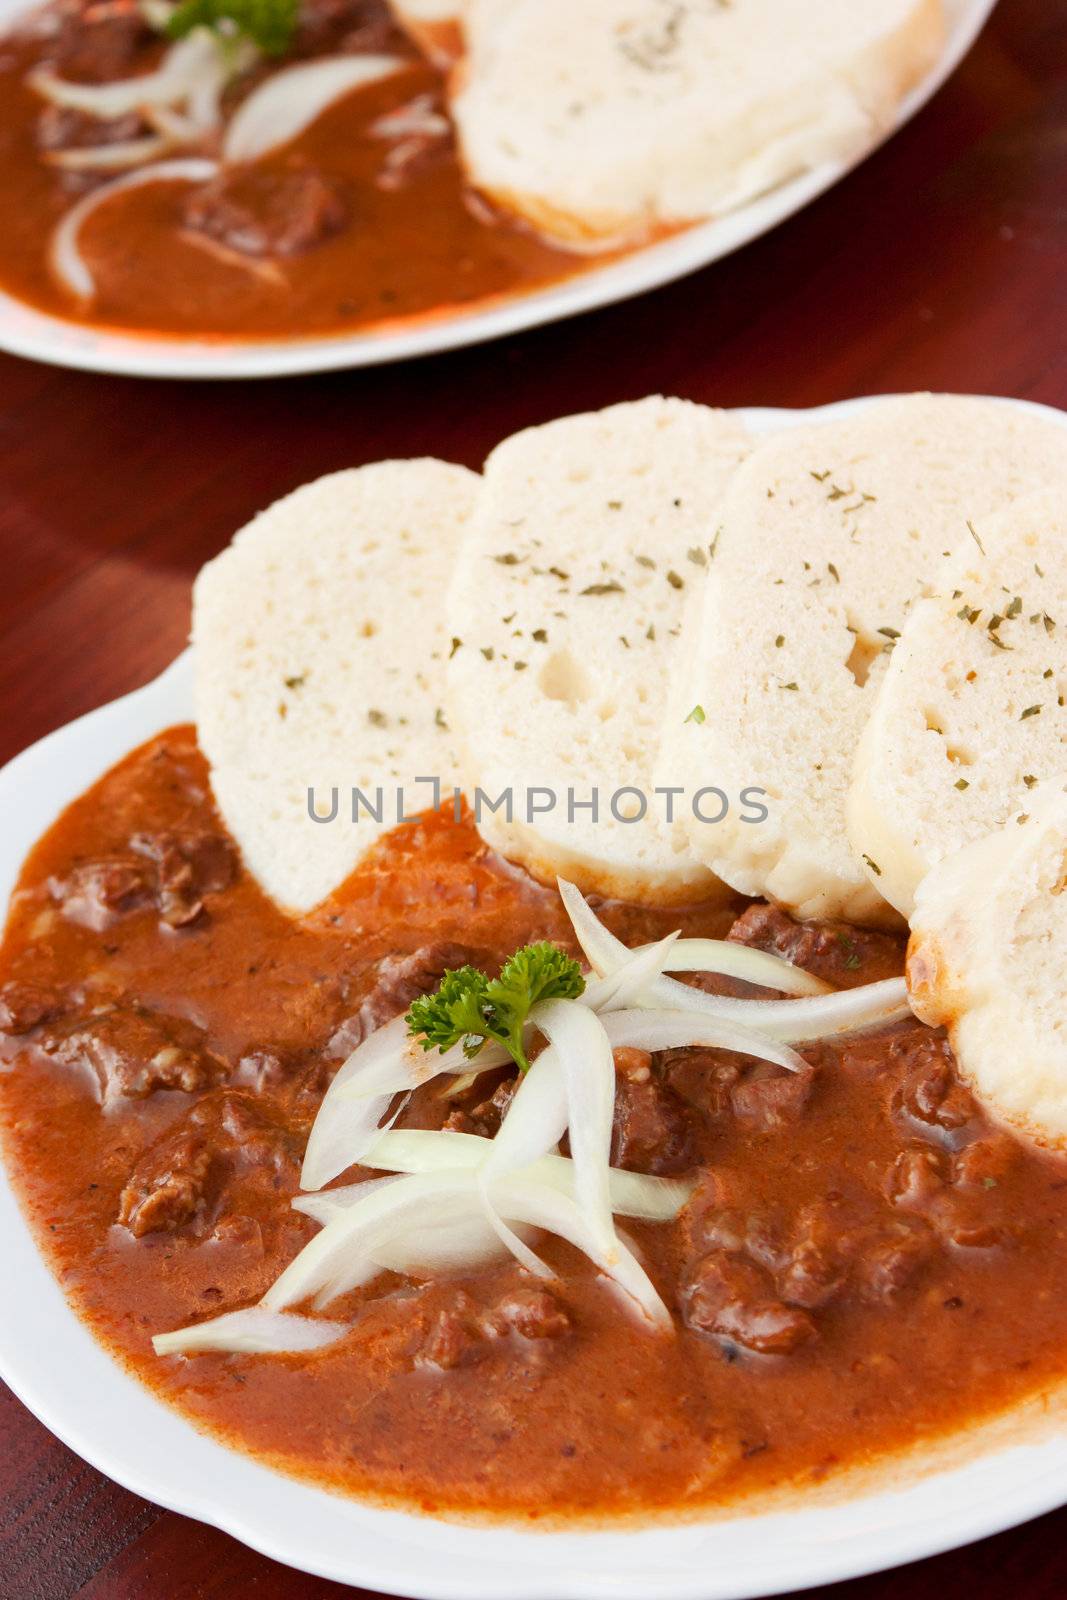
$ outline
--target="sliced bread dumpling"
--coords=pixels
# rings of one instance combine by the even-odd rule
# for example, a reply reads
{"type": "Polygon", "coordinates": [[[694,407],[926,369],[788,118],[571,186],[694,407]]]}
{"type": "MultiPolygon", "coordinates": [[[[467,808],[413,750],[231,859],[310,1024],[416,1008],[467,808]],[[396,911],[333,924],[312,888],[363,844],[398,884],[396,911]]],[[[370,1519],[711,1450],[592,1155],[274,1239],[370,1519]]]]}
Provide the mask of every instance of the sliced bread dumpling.
{"type": "Polygon", "coordinates": [[[474,504],[479,479],[463,468],[430,459],[383,463],[333,474],[296,490],[255,518],[200,574],[195,585],[193,624],[198,735],[209,764],[215,798],[251,872],[279,906],[299,914],[315,906],[342,883],[384,830],[434,803],[434,789],[417,779],[439,778],[447,793],[458,770],[444,714],[444,665],[447,649],[442,596],[474,504]],[[353,822],[352,788],[360,789],[381,821],[358,801],[353,822]],[[314,821],[309,814],[309,791],[317,814],[329,816],[337,793],[333,821],[314,821]]]}
{"type": "Polygon", "coordinates": [[[766,820],[749,821],[738,807],[712,826],[684,814],[689,846],[710,869],[745,894],[769,897],[802,918],[839,918],[877,925],[900,923],[846,836],[846,804],[855,754],[895,643],[915,603],[934,588],[939,565],[967,534],[967,524],[1032,493],[1035,483],[1065,483],[1064,429],[1041,414],[978,398],[916,395],[875,401],[833,422],[784,429],[761,444],[740,469],[721,509],[721,530],[699,618],[694,620],[665,729],[661,780],[695,787],[711,782],[734,794],[749,786],[765,789],[766,820]],[[693,706],[700,706],[702,720],[685,720],[693,706]]]}
{"type": "Polygon", "coordinates": [[[1067,766],[1067,483],[1060,495],[1038,494],[995,516],[975,522],[938,580],[938,595],[916,602],[893,652],[858,748],[848,806],[848,838],[878,889],[905,917],[910,914],[918,884],[935,863],[1004,822],[1022,794],[1067,766]]]}
{"type": "Polygon", "coordinates": [[[667,802],[652,793],[652,773],[685,598],[705,577],[722,494],[750,443],[736,418],[686,401],[653,398],[531,428],[503,442],[487,460],[478,508],[449,593],[449,714],[464,743],[468,793],[479,787],[490,802],[510,794],[512,813],[481,803],[476,820],[486,841],[546,880],[561,872],[591,891],[663,904],[693,898],[717,887],[666,822],[667,802]],[[595,791],[599,806],[595,819],[588,805],[595,791]]]}
{"type": "Polygon", "coordinates": [[[1067,1142],[1067,987],[1062,980],[1067,943],[1067,778],[1061,775],[1021,799],[1024,808],[998,829],[945,858],[923,879],[916,894],[907,970],[911,1006],[924,1022],[947,1028],[961,1075],[993,1116],[1040,1143],[1062,1146],[1067,1142]]]}
{"type": "Polygon", "coordinates": [[[724,211],[807,169],[856,156],[890,123],[898,100],[932,67],[946,33],[940,0],[822,0],[816,8],[785,0],[745,0],[741,3],[669,4],[657,0],[467,0],[464,18],[466,52],[456,79],[452,108],[471,183],[544,234],[576,248],[603,248],[724,211]]]}

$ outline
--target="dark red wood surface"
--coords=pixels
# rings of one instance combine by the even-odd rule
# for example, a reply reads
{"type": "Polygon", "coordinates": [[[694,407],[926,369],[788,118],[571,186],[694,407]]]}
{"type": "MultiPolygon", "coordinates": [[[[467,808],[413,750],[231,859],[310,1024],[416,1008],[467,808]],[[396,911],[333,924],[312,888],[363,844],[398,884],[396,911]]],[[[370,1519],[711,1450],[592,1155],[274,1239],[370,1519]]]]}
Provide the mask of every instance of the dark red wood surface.
{"type": "MultiPolygon", "coordinates": [[[[476,465],[505,432],[566,412],[660,391],[718,404],[811,405],[857,394],[923,388],[1000,393],[1067,407],[1067,0],[1003,0],[978,47],[929,108],[845,183],[764,240],[682,283],[614,309],[465,353],[374,371],[254,385],[177,385],[77,375],[0,357],[0,760],[80,713],[151,678],[184,644],[192,575],[250,514],[289,488],[328,470],[392,455],[434,454],[476,465]]],[[[0,1597],[4,1600],[325,1600],[346,1591],[268,1562],[224,1536],[142,1502],[80,1462],[0,1387],[0,1597]]],[[[968,1550],[840,1587],[840,1600],[1058,1600],[1067,1594],[1067,1510],[968,1550]]]]}

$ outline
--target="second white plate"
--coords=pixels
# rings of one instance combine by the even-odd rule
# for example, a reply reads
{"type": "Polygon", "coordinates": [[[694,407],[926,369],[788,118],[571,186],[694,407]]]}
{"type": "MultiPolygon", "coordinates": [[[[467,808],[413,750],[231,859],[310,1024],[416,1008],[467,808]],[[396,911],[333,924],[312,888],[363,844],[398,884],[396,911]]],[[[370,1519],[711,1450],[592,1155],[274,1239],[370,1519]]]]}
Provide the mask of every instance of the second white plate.
{"type": "MultiPolygon", "coordinates": [[[[893,124],[871,148],[851,162],[828,164],[784,184],[735,211],[562,283],[499,303],[377,331],[370,329],[337,336],[279,341],[196,341],[97,329],[49,316],[0,291],[0,349],[56,365],[125,375],[166,378],[254,378],[358,367],[394,361],[477,343],[620,301],[677,279],[723,257],[766,232],[819,196],[908,120],[934,95],[967,53],[995,5],[995,0],[944,0],[950,26],[945,49],[933,71],[902,101],[893,124]]],[[[0,31],[27,6],[27,0],[0,0],[0,31]]]]}

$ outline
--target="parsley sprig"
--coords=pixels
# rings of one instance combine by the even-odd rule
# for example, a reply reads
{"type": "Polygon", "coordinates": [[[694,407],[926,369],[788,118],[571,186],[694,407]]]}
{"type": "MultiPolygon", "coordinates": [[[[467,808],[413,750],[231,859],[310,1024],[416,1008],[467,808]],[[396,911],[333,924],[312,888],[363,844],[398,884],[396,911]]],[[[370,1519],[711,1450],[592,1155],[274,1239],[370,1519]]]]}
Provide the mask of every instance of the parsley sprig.
{"type": "Polygon", "coordinates": [[[166,21],[165,30],[170,39],[181,39],[198,27],[207,27],[223,37],[241,35],[252,41],[265,55],[275,57],[283,55],[289,48],[296,25],[300,0],[182,0],[166,21]]]}
{"type": "Polygon", "coordinates": [[[532,1007],[540,1000],[577,998],[586,986],[578,963],[549,941],[525,945],[510,958],[495,980],[471,965],[446,972],[436,992],[413,1001],[406,1017],[409,1032],[421,1041],[424,1050],[437,1049],[442,1052],[461,1042],[466,1057],[473,1058],[488,1039],[500,1043],[507,1049],[523,1073],[530,1067],[523,1044],[523,1030],[532,1007]]]}

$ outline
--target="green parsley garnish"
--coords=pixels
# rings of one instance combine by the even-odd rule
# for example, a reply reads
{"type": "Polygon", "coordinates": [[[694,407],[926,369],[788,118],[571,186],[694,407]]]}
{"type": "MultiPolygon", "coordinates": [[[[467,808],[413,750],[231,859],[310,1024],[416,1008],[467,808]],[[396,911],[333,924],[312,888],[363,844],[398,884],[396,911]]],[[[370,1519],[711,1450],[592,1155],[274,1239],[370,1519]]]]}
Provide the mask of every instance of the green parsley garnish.
{"type": "Polygon", "coordinates": [[[291,43],[298,16],[299,0],[182,0],[165,24],[165,31],[171,39],[181,39],[198,27],[207,27],[224,38],[229,34],[243,35],[254,43],[265,55],[276,57],[285,54],[291,43]]]}
{"type": "Polygon", "coordinates": [[[507,1049],[523,1073],[530,1067],[523,1045],[523,1029],[532,1006],[543,999],[577,999],[586,985],[578,963],[548,940],[523,947],[511,957],[495,980],[471,965],[446,972],[436,992],[413,1001],[406,1017],[409,1033],[420,1040],[424,1049],[445,1051],[460,1042],[468,1059],[476,1055],[488,1039],[499,1043],[507,1049]]]}

